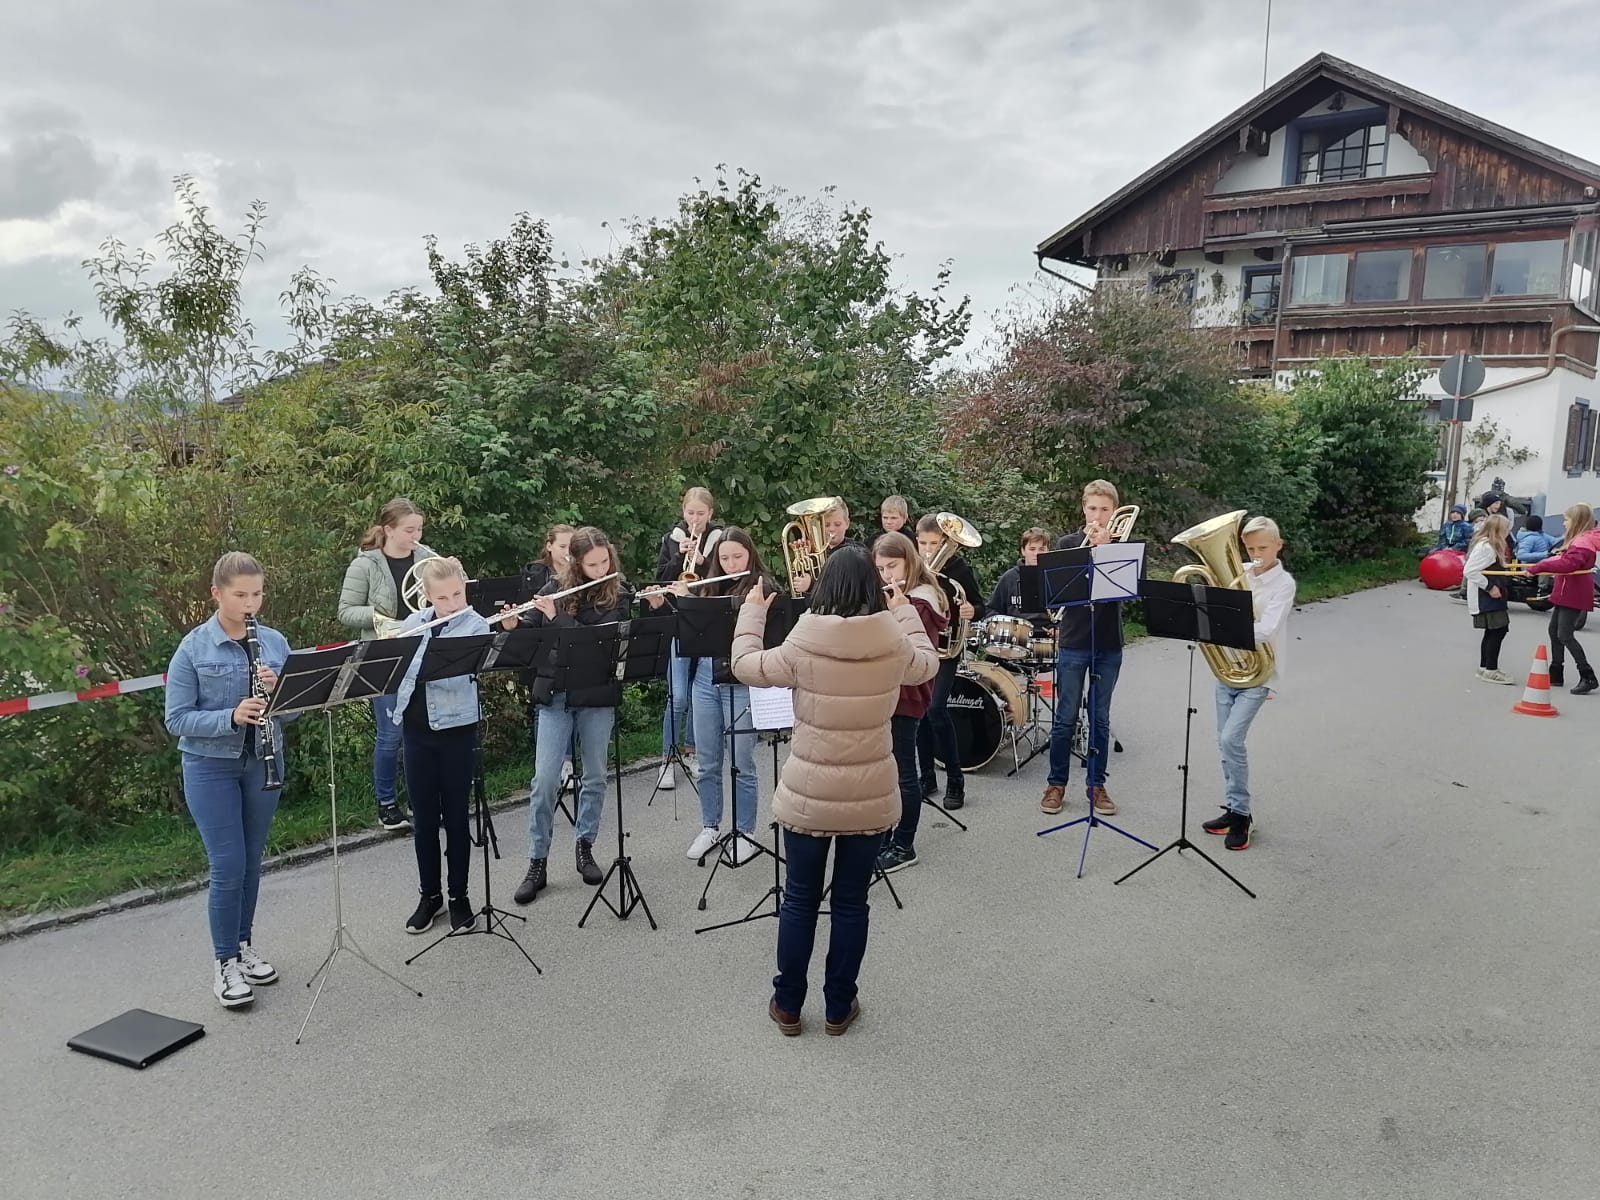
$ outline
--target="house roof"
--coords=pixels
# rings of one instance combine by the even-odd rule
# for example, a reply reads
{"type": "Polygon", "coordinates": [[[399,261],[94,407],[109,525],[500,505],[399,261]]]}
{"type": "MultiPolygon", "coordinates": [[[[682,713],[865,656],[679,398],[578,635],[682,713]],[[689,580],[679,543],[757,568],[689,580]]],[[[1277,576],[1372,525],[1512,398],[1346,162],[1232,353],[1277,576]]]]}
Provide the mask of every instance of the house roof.
{"type": "Polygon", "coordinates": [[[1439,100],[1329,54],[1320,53],[1036,246],[1036,256],[1071,261],[1070,246],[1081,239],[1083,232],[1225,140],[1236,138],[1241,127],[1247,124],[1274,130],[1336,90],[1349,90],[1390,101],[1415,112],[1423,113],[1486,141],[1536,161],[1585,184],[1600,186],[1600,166],[1439,100]]]}

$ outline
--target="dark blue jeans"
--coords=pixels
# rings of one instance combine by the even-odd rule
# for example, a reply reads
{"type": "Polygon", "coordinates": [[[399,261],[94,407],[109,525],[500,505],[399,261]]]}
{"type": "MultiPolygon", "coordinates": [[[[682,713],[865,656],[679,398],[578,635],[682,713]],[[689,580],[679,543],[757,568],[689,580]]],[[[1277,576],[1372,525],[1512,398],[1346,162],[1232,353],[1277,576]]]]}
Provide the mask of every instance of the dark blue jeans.
{"type": "Polygon", "coordinates": [[[1091,666],[1097,679],[1094,689],[1094,708],[1091,714],[1087,787],[1104,786],[1110,742],[1110,707],[1122,660],[1122,650],[1091,652],[1087,650],[1062,647],[1058,650],[1055,686],[1055,705],[1050,744],[1048,784],[1063,787],[1068,783],[1072,740],[1091,666]]]}
{"type": "Polygon", "coordinates": [[[892,719],[891,727],[894,759],[898,770],[898,781],[902,810],[899,824],[889,837],[905,848],[912,849],[919,822],[923,795],[918,770],[917,753],[920,728],[925,722],[920,718],[896,715],[892,719]]]}
{"type": "Polygon", "coordinates": [[[807,994],[807,974],[812,953],[830,843],[835,845],[831,896],[831,927],[824,977],[825,1018],[831,1022],[845,1019],[857,994],[857,978],[866,947],[868,932],[868,890],[882,839],[878,835],[814,836],[784,829],[786,879],[779,921],[774,1000],[779,1009],[798,1016],[807,994]]]}
{"type": "Polygon", "coordinates": [[[964,796],[964,776],[960,766],[955,727],[947,706],[960,661],[953,659],[942,662],[934,679],[930,706],[917,731],[918,745],[922,779],[932,783],[937,779],[934,760],[935,754],[946,765],[946,795],[964,796]]]}
{"type": "Polygon", "coordinates": [[[376,735],[373,756],[373,773],[374,789],[378,806],[387,807],[397,803],[397,782],[399,774],[402,739],[400,727],[393,722],[396,699],[394,694],[374,698],[371,703],[376,723],[376,735]]]}
{"type": "Polygon", "coordinates": [[[252,755],[219,759],[184,752],[181,757],[185,800],[204,844],[209,866],[208,916],[215,957],[220,960],[236,956],[242,942],[250,940],[259,887],[262,859],[280,792],[264,790],[264,761],[252,755]]]}
{"type": "Polygon", "coordinates": [[[448,894],[452,897],[466,897],[471,850],[469,808],[475,753],[475,737],[471,734],[423,732],[408,727],[403,730],[405,771],[413,821],[413,840],[422,895],[441,895],[440,828],[442,814],[446,843],[448,894]]]}

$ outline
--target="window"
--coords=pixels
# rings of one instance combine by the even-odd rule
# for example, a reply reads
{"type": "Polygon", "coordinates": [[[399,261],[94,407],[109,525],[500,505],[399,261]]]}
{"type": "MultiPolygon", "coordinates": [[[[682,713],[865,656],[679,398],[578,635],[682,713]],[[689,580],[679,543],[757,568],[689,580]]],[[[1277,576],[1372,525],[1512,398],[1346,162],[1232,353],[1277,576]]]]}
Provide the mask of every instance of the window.
{"type": "Polygon", "coordinates": [[[1481,300],[1484,296],[1488,273],[1487,263],[1488,249],[1486,244],[1434,246],[1427,248],[1422,294],[1423,300],[1445,300],[1454,299],[1481,300]]]}
{"type": "Polygon", "coordinates": [[[1150,278],[1150,292],[1155,293],[1163,293],[1176,298],[1186,305],[1192,306],[1195,298],[1196,269],[1190,268],[1163,273],[1153,274],[1150,278]]]}
{"type": "Polygon", "coordinates": [[[1256,326],[1275,323],[1280,298],[1281,266],[1275,265],[1268,267],[1246,267],[1243,272],[1242,291],[1242,319],[1245,324],[1256,326]]]}
{"type": "Polygon", "coordinates": [[[1299,136],[1298,168],[1295,183],[1311,184],[1380,177],[1384,174],[1387,131],[1384,123],[1363,124],[1352,127],[1346,124],[1301,129],[1299,136]]]}
{"type": "Polygon", "coordinates": [[[1344,254],[1322,254],[1294,258],[1293,264],[1290,305],[1334,305],[1345,301],[1348,264],[1348,256],[1344,254]]]}
{"type": "Polygon", "coordinates": [[[1600,232],[1592,228],[1578,231],[1574,238],[1572,262],[1569,272],[1568,298],[1583,304],[1592,304],[1595,293],[1595,256],[1597,243],[1600,239],[1600,232]]]}
{"type": "Polygon", "coordinates": [[[1576,474],[1595,467],[1595,445],[1596,439],[1595,416],[1587,400],[1579,398],[1570,406],[1563,459],[1564,469],[1570,474],[1576,474]]]}
{"type": "Polygon", "coordinates": [[[1360,252],[1355,254],[1352,300],[1356,303],[1403,301],[1409,299],[1413,251],[1407,249],[1360,252]]]}
{"type": "Polygon", "coordinates": [[[1490,296],[1513,296],[1557,294],[1563,291],[1561,278],[1566,245],[1564,240],[1499,243],[1495,248],[1490,291],[1490,296]]]}

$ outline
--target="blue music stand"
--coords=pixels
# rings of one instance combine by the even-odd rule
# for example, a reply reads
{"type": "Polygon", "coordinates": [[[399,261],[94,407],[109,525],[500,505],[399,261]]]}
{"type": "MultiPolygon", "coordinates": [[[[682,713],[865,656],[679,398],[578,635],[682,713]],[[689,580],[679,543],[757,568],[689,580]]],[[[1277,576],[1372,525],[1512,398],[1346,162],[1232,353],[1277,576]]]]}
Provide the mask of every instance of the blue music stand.
{"type": "MultiPolygon", "coordinates": [[[[1085,767],[1086,778],[1092,777],[1095,752],[1092,724],[1097,707],[1098,676],[1093,605],[1137,599],[1144,565],[1144,543],[1113,542],[1094,547],[1088,545],[1039,554],[1038,565],[1042,598],[1047,610],[1090,606],[1090,665],[1088,676],[1088,718],[1091,723],[1085,767]]],[[[1096,815],[1091,798],[1088,815],[1038,831],[1039,838],[1083,824],[1085,833],[1076,877],[1083,876],[1090,834],[1100,825],[1154,852],[1158,847],[1096,815]]]]}

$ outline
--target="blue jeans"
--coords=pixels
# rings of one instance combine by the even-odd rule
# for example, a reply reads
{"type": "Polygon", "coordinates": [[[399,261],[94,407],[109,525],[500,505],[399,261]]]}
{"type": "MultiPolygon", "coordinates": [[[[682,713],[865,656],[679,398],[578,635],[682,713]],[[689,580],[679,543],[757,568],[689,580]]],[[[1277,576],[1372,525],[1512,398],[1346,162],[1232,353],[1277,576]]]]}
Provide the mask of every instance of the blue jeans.
{"type": "Polygon", "coordinates": [[[381,808],[397,803],[397,781],[399,773],[399,760],[402,743],[401,729],[393,720],[397,696],[392,694],[372,699],[372,707],[377,728],[373,757],[373,780],[377,803],[381,808]]]}
{"type": "Polygon", "coordinates": [[[807,993],[807,973],[812,953],[830,842],[835,845],[831,898],[831,929],[825,967],[824,991],[826,1020],[844,1020],[857,994],[857,978],[867,944],[869,907],[867,896],[882,838],[878,835],[814,836],[784,829],[786,875],[777,942],[777,974],[773,981],[775,1003],[783,1012],[799,1015],[807,993]]]}
{"type": "Polygon", "coordinates": [[[606,778],[607,742],[611,735],[616,709],[609,707],[567,708],[567,694],[559,691],[542,710],[537,725],[537,748],[530,806],[530,859],[548,858],[555,800],[560,786],[561,767],[575,734],[583,770],[576,817],[576,837],[592,844],[599,834],[606,778]]]}
{"type": "Polygon", "coordinates": [[[1246,689],[1235,689],[1219,682],[1216,686],[1216,702],[1218,737],[1225,788],[1225,805],[1231,811],[1244,815],[1251,814],[1251,799],[1248,787],[1248,769],[1246,753],[1246,740],[1250,726],[1262,705],[1270,695],[1270,687],[1262,686],[1246,689]]]}
{"type": "Polygon", "coordinates": [[[927,723],[922,718],[894,715],[891,722],[893,752],[898,774],[898,781],[902,810],[899,825],[888,837],[907,849],[914,849],[914,840],[919,825],[923,796],[918,770],[918,741],[921,727],[927,723]]]}
{"type": "MultiPolygon", "coordinates": [[[[753,730],[749,692],[746,686],[715,686],[711,659],[700,660],[694,681],[692,706],[699,773],[697,787],[704,827],[719,827],[723,816],[723,768],[731,701],[733,729],[744,731],[753,730]]],[[[734,827],[747,834],[754,832],[757,812],[756,736],[752,731],[733,734],[733,761],[737,776],[734,787],[734,827]]]]}
{"type": "Polygon", "coordinates": [[[663,758],[676,744],[681,744],[691,753],[696,752],[697,736],[690,715],[692,696],[690,681],[690,659],[680,656],[674,640],[670,662],[670,699],[663,712],[662,729],[663,758]]]}
{"type": "Polygon", "coordinates": [[[1110,742],[1110,712],[1113,693],[1120,673],[1122,650],[1092,652],[1086,649],[1058,648],[1055,687],[1055,705],[1050,742],[1048,784],[1063,787],[1068,783],[1073,736],[1091,669],[1096,676],[1089,738],[1088,787],[1104,786],[1110,742]]]}
{"type": "Polygon", "coordinates": [[[250,940],[259,888],[262,858],[280,793],[264,790],[264,763],[258,757],[214,758],[187,753],[182,754],[182,775],[186,803],[202,839],[209,865],[208,915],[215,957],[220,960],[238,955],[241,942],[250,940]]]}
{"type": "Polygon", "coordinates": [[[930,705],[916,732],[922,779],[936,784],[935,754],[946,766],[946,795],[964,798],[964,781],[954,723],[948,708],[948,702],[960,662],[954,659],[942,662],[933,681],[930,705]]]}

